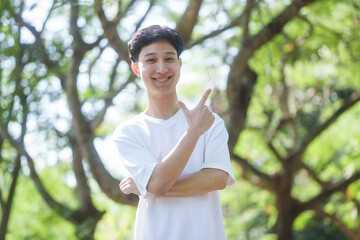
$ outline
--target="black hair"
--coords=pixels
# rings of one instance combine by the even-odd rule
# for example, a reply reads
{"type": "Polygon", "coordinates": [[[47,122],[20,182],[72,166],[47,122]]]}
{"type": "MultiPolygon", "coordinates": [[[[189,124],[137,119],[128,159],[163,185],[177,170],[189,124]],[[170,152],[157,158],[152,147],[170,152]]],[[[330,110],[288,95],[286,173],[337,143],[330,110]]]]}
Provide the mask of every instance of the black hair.
{"type": "Polygon", "coordinates": [[[148,45],[157,40],[162,39],[168,40],[173,47],[174,47],[177,52],[178,59],[184,49],[184,45],[181,37],[177,31],[165,26],[153,25],[146,28],[144,28],[134,33],[132,37],[128,43],[128,50],[129,56],[132,62],[137,62],[138,60],[141,49],[145,46],[148,45]]]}

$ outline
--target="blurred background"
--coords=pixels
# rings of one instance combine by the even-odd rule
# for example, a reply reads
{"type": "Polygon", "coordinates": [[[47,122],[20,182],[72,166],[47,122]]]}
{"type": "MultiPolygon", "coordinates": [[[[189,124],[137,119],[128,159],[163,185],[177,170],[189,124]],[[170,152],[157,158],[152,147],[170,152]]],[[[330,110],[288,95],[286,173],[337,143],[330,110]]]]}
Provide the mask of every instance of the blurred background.
{"type": "Polygon", "coordinates": [[[129,0],[0,0],[0,11],[0,239],[14,240],[23,239],[49,240],[96,239],[133,239],[137,196],[122,195],[118,187],[119,182],[126,174],[119,161],[116,150],[111,139],[113,131],[118,124],[140,112],[147,106],[143,83],[130,71],[127,50],[127,41],[136,30],[153,24],[166,25],[177,30],[185,41],[186,48],[181,57],[183,61],[182,74],[178,88],[179,98],[190,106],[198,101],[205,89],[212,87],[213,91],[207,104],[225,120],[229,133],[229,147],[237,183],[221,192],[225,226],[229,240],[293,240],[360,240],[360,2],[355,0],[129,0]]]}

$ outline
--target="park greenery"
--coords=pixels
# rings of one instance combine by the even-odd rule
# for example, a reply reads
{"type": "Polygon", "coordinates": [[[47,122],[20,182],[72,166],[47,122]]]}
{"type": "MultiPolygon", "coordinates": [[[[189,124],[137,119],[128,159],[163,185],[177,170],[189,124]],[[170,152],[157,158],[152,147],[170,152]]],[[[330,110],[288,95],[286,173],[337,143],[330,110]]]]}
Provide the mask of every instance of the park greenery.
{"type": "Polygon", "coordinates": [[[207,87],[213,88],[208,105],[225,120],[229,135],[229,146],[236,183],[221,192],[225,226],[229,239],[264,240],[342,239],[360,240],[360,2],[356,0],[91,0],[0,0],[0,198],[1,210],[0,239],[16,240],[21,239],[132,239],[133,235],[137,196],[122,194],[118,186],[124,174],[111,139],[112,133],[118,124],[143,110],[146,105],[144,87],[129,68],[130,61],[127,52],[127,41],[137,29],[154,24],[166,25],[177,29],[183,38],[186,48],[183,54],[182,76],[178,88],[179,98],[189,105],[196,103],[207,87]]]}

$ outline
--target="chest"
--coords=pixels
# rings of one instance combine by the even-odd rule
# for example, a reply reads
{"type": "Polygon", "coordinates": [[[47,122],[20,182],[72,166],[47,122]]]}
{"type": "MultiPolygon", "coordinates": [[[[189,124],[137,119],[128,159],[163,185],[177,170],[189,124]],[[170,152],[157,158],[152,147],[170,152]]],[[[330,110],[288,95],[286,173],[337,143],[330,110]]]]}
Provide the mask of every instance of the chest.
{"type": "MultiPolygon", "coordinates": [[[[148,149],[159,162],[168,155],[176,146],[179,142],[183,135],[187,129],[187,124],[182,121],[180,121],[175,124],[168,126],[157,125],[149,126],[149,128],[144,131],[144,140],[149,149],[148,149]]],[[[203,134],[199,139],[193,151],[191,156],[188,161],[182,175],[186,175],[200,170],[204,162],[205,139],[203,134]]]]}

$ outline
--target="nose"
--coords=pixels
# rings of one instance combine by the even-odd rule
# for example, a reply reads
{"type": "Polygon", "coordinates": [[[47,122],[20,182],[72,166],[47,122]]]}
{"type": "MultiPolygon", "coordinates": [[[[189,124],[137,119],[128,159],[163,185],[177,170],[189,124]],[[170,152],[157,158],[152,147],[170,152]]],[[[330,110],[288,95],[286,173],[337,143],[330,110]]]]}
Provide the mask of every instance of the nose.
{"type": "Polygon", "coordinates": [[[156,68],[158,74],[159,73],[164,73],[168,71],[168,69],[166,63],[163,61],[158,61],[157,70],[156,68]]]}

